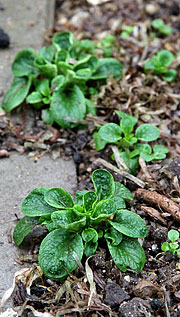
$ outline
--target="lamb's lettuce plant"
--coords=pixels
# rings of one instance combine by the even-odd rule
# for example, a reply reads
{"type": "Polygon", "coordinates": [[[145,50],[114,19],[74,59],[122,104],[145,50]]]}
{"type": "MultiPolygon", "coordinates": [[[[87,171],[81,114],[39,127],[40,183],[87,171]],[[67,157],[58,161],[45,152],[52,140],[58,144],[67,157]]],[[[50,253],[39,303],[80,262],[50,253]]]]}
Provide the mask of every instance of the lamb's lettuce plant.
{"type": "Polygon", "coordinates": [[[120,38],[126,39],[132,34],[134,30],[134,26],[124,25],[122,27],[122,31],[120,35],[122,37],[120,38]]]}
{"type": "Polygon", "coordinates": [[[152,25],[155,30],[156,31],[161,35],[165,37],[171,34],[172,32],[172,28],[168,26],[165,24],[164,23],[162,19],[155,19],[152,21],[152,25]]]}
{"type": "Polygon", "coordinates": [[[172,82],[176,79],[177,75],[177,71],[174,69],[170,69],[168,68],[171,64],[174,58],[174,54],[167,50],[160,50],[157,54],[153,56],[145,63],[144,67],[145,73],[151,72],[153,75],[157,75],[161,77],[166,81],[171,83],[172,82]]]}
{"type": "Polygon", "coordinates": [[[38,109],[42,109],[42,118],[46,124],[52,124],[55,122],[62,127],[72,128],[78,125],[80,121],[84,118],[87,113],[96,114],[96,107],[90,99],[92,90],[99,87],[110,75],[119,80],[122,75],[122,66],[115,58],[97,58],[95,55],[95,44],[89,40],[77,41],[71,32],[63,32],[55,35],[52,41],[52,45],[48,47],[43,47],[38,53],[31,49],[25,49],[18,53],[12,65],[12,71],[14,78],[12,85],[5,95],[2,102],[2,107],[5,111],[9,112],[21,104],[25,101],[38,109]]]}
{"type": "Polygon", "coordinates": [[[170,241],[171,242],[165,241],[161,246],[161,250],[165,252],[169,252],[173,254],[174,256],[175,252],[180,259],[180,250],[178,241],[179,239],[179,232],[177,230],[171,229],[168,233],[168,237],[170,241]]]}
{"type": "Polygon", "coordinates": [[[24,200],[21,206],[21,210],[25,215],[16,226],[14,232],[13,236],[15,243],[19,246],[25,237],[32,229],[36,224],[40,224],[48,229],[49,233],[44,239],[41,244],[39,252],[39,263],[43,271],[49,278],[61,280],[78,267],[78,262],[82,260],[83,252],[87,258],[94,254],[98,246],[98,241],[103,239],[107,244],[110,253],[117,267],[124,272],[128,267],[140,273],[145,264],[145,256],[144,251],[138,241],[138,238],[144,238],[147,234],[147,227],[145,223],[139,215],[126,209],[126,205],[125,200],[133,200],[131,192],[125,186],[118,182],[114,182],[113,176],[108,171],[101,169],[96,169],[92,175],[92,180],[94,185],[95,191],[83,191],[77,192],[75,202],[67,191],[61,188],[48,188],[42,187],[34,189],[24,200]]]}
{"type": "Polygon", "coordinates": [[[154,145],[152,148],[148,143],[143,143],[140,141],[146,142],[150,142],[155,140],[159,138],[160,133],[158,128],[150,124],[143,124],[138,127],[134,133],[133,132],[135,126],[137,122],[137,118],[120,111],[116,110],[115,113],[121,117],[120,125],[113,123],[108,123],[102,126],[99,131],[94,133],[93,137],[96,145],[96,150],[102,150],[109,143],[116,144],[119,150],[120,155],[128,167],[129,169],[129,173],[136,174],[139,166],[139,156],[143,158],[147,162],[154,160],[164,159],[169,151],[165,146],[161,145],[154,145]]]}

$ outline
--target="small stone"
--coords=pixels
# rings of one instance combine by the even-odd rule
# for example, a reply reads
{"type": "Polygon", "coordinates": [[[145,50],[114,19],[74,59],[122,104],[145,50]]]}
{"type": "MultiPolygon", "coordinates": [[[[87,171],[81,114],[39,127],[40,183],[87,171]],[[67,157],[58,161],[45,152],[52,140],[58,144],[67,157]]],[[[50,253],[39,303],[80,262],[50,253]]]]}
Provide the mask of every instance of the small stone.
{"type": "Polygon", "coordinates": [[[130,276],[128,275],[126,276],[124,276],[124,280],[126,280],[128,282],[132,281],[131,280],[130,276]]]}
{"type": "Polygon", "coordinates": [[[115,307],[120,304],[125,300],[128,300],[130,297],[127,293],[123,291],[123,290],[118,284],[114,283],[108,283],[105,289],[106,293],[105,304],[112,306],[110,307],[115,307]]]}
{"type": "Polygon", "coordinates": [[[150,15],[154,15],[158,10],[157,6],[151,3],[150,3],[146,5],[145,9],[146,13],[150,15]]]}

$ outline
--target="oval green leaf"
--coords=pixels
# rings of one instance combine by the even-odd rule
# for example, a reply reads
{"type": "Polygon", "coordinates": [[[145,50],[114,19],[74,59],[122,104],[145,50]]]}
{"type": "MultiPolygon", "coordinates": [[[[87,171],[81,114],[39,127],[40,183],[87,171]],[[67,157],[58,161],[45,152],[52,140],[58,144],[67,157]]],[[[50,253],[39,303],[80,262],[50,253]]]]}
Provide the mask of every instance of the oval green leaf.
{"type": "Polygon", "coordinates": [[[12,72],[14,75],[15,76],[21,77],[26,76],[36,76],[39,74],[39,70],[35,67],[34,62],[35,58],[35,54],[33,49],[24,49],[17,54],[14,61],[12,65],[12,72]]]}
{"type": "Polygon", "coordinates": [[[136,131],[135,136],[140,140],[148,142],[154,141],[154,140],[158,139],[158,138],[160,134],[159,129],[156,127],[150,124],[144,124],[140,126],[136,129],[136,131]]]}
{"type": "Polygon", "coordinates": [[[119,79],[122,77],[122,73],[123,67],[120,63],[120,62],[113,58],[104,58],[99,60],[98,66],[95,72],[91,78],[92,79],[94,80],[105,79],[111,76],[112,76],[117,79],[119,79]]]}
{"type": "Polygon", "coordinates": [[[23,200],[21,207],[22,212],[26,215],[30,217],[38,216],[47,215],[57,210],[58,209],[51,206],[46,202],[44,197],[45,193],[50,189],[45,187],[40,187],[35,189],[23,200]]]}
{"type": "Polygon", "coordinates": [[[145,262],[145,254],[143,249],[140,245],[137,239],[127,237],[123,237],[123,239],[121,243],[117,246],[114,246],[108,239],[107,242],[108,248],[111,255],[116,265],[121,271],[125,272],[127,268],[128,267],[129,267],[133,270],[137,271],[139,273],[141,272],[144,266],[145,262]]]}
{"type": "Polygon", "coordinates": [[[39,263],[45,275],[50,278],[60,280],[64,279],[71,272],[77,268],[78,264],[76,258],[80,261],[83,255],[83,244],[81,236],[78,233],[77,235],[71,234],[65,230],[61,229],[57,229],[48,234],[41,244],[39,252],[39,263]]]}
{"type": "Polygon", "coordinates": [[[118,125],[114,123],[107,123],[99,129],[98,134],[100,137],[102,139],[107,142],[116,142],[120,140],[121,138],[122,130],[119,125],[118,125]]]}
{"type": "Polygon", "coordinates": [[[115,186],[113,177],[107,170],[101,169],[96,169],[92,174],[92,179],[94,186],[95,190],[99,200],[103,200],[108,198],[112,196],[113,195],[115,190],[115,186]]]}
{"type": "Polygon", "coordinates": [[[16,244],[17,245],[19,246],[27,235],[32,231],[33,227],[39,223],[39,217],[31,217],[25,216],[19,221],[14,230],[13,234],[13,238],[16,244]]]}
{"type": "Polygon", "coordinates": [[[46,192],[44,198],[45,196],[45,201],[50,205],[56,208],[61,209],[72,208],[74,205],[73,199],[69,193],[68,192],[68,191],[61,188],[52,188],[47,191],[46,192]]]}
{"type": "Polygon", "coordinates": [[[113,220],[114,221],[109,221],[109,224],[117,230],[127,236],[135,238],[145,238],[143,237],[147,236],[148,230],[146,225],[144,221],[140,216],[135,213],[125,209],[119,209],[121,210],[117,210],[116,214],[113,220]]]}

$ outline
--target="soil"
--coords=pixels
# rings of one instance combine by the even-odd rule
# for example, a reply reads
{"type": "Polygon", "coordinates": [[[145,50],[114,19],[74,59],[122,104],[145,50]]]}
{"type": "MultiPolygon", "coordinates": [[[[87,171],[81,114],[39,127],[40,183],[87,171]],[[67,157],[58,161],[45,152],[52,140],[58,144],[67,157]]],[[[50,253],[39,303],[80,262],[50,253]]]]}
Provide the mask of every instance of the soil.
{"type": "MultiPolygon", "coordinates": [[[[128,269],[124,274],[115,266],[105,246],[101,245],[95,255],[89,259],[89,265],[92,270],[97,293],[91,297],[91,288],[87,280],[84,257],[81,266],[66,281],[60,282],[52,281],[42,276],[33,281],[28,294],[26,287],[20,280],[17,284],[14,299],[14,305],[22,308],[22,316],[34,316],[36,311],[47,312],[53,316],[153,316],[180,316],[180,265],[178,256],[161,252],[161,244],[167,240],[167,234],[170,229],[179,229],[179,219],[172,208],[164,206],[167,200],[180,212],[178,205],[180,201],[180,128],[180,97],[179,92],[180,84],[178,79],[169,85],[158,77],[144,74],[143,69],[144,61],[154,53],[161,49],[167,49],[176,54],[180,51],[180,5],[178,0],[166,1],[160,0],[149,2],[142,0],[131,1],[83,0],[57,0],[56,13],[56,23],[53,31],[46,34],[45,39],[49,44],[54,33],[66,30],[73,32],[78,39],[89,39],[96,42],[108,34],[114,34],[117,39],[117,48],[113,53],[113,57],[118,59],[124,65],[124,76],[119,84],[111,78],[94,99],[98,110],[96,117],[87,116],[86,125],[81,129],[65,130],[44,125],[40,119],[39,112],[34,110],[34,118],[30,127],[26,125],[26,119],[29,109],[23,106],[22,124],[18,123],[5,116],[0,118],[1,146],[0,156],[4,157],[10,155],[11,150],[16,150],[20,153],[28,152],[31,159],[36,160],[49,151],[54,159],[60,156],[66,159],[73,157],[77,169],[78,181],[78,190],[92,189],[92,184],[90,178],[92,171],[96,168],[107,168],[104,162],[110,163],[109,170],[113,175],[115,180],[121,182],[133,191],[135,199],[128,207],[143,218],[148,226],[149,234],[142,242],[146,257],[146,262],[144,268],[140,274],[128,269]],[[158,142],[168,147],[169,151],[167,159],[142,165],[136,179],[143,182],[147,195],[138,193],[139,183],[122,175],[113,169],[117,164],[111,160],[112,150],[110,146],[99,152],[95,150],[92,136],[97,126],[105,122],[118,122],[118,118],[114,113],[115,108],[138,117],[138,124],[145,123],[153,123],[160,129],[161,137],[158,142]],[[153,37],[151,23],[154,18],[160,18],[167,24],[173,28],[173,32],[167,37],[153,37]],[[121,39],[122,25],[135,25],[134,34],[127,39],[121,39]],[[159,193],[159,199],[149,200],[148,196],[153,196],[153,192],[159,193]]],[[[33,250],[34,262],[30,257],[22,260],[36,263],[37,247],[33,250]]],[[[174,65],[180,76],[180,59],[174,65]]],[[[31,273],[36,274],[37,266],[33,265],[31,273]]]]}

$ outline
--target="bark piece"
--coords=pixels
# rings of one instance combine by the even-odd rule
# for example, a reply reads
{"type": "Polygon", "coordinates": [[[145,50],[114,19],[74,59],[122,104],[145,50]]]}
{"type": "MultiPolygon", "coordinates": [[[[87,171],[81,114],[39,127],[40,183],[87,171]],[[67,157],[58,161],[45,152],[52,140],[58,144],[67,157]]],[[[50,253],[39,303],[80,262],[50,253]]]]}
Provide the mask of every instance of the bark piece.
{"type": "Polygon", "coordinates": [[[162,217],[159,211],[151,207],[145,206],[144,207],[142,204],[141,209],[144,211],[151,217],[163,224],[166,225],[167,225],[167,221],[162,217]]]}
{"type": "Polygon", "coordinates": [[[172,215],[172,216],[176,221],[180,222],[180,207],[174,202],[170,199],[165,196],[151,191],[138,188],[135,194],[136,198],[141,199],[142,199],[147,202],[155,205],[163,209],[172,215]]]}
{"type": "Polygon", "coordinates": [[[158,295],[162,295],[162,292],[158,286],[154,285],[151,281],[147,280],[142,280],[135,286],[134,291],[134,295],[143,299],[157,297],[158,295]]]}

